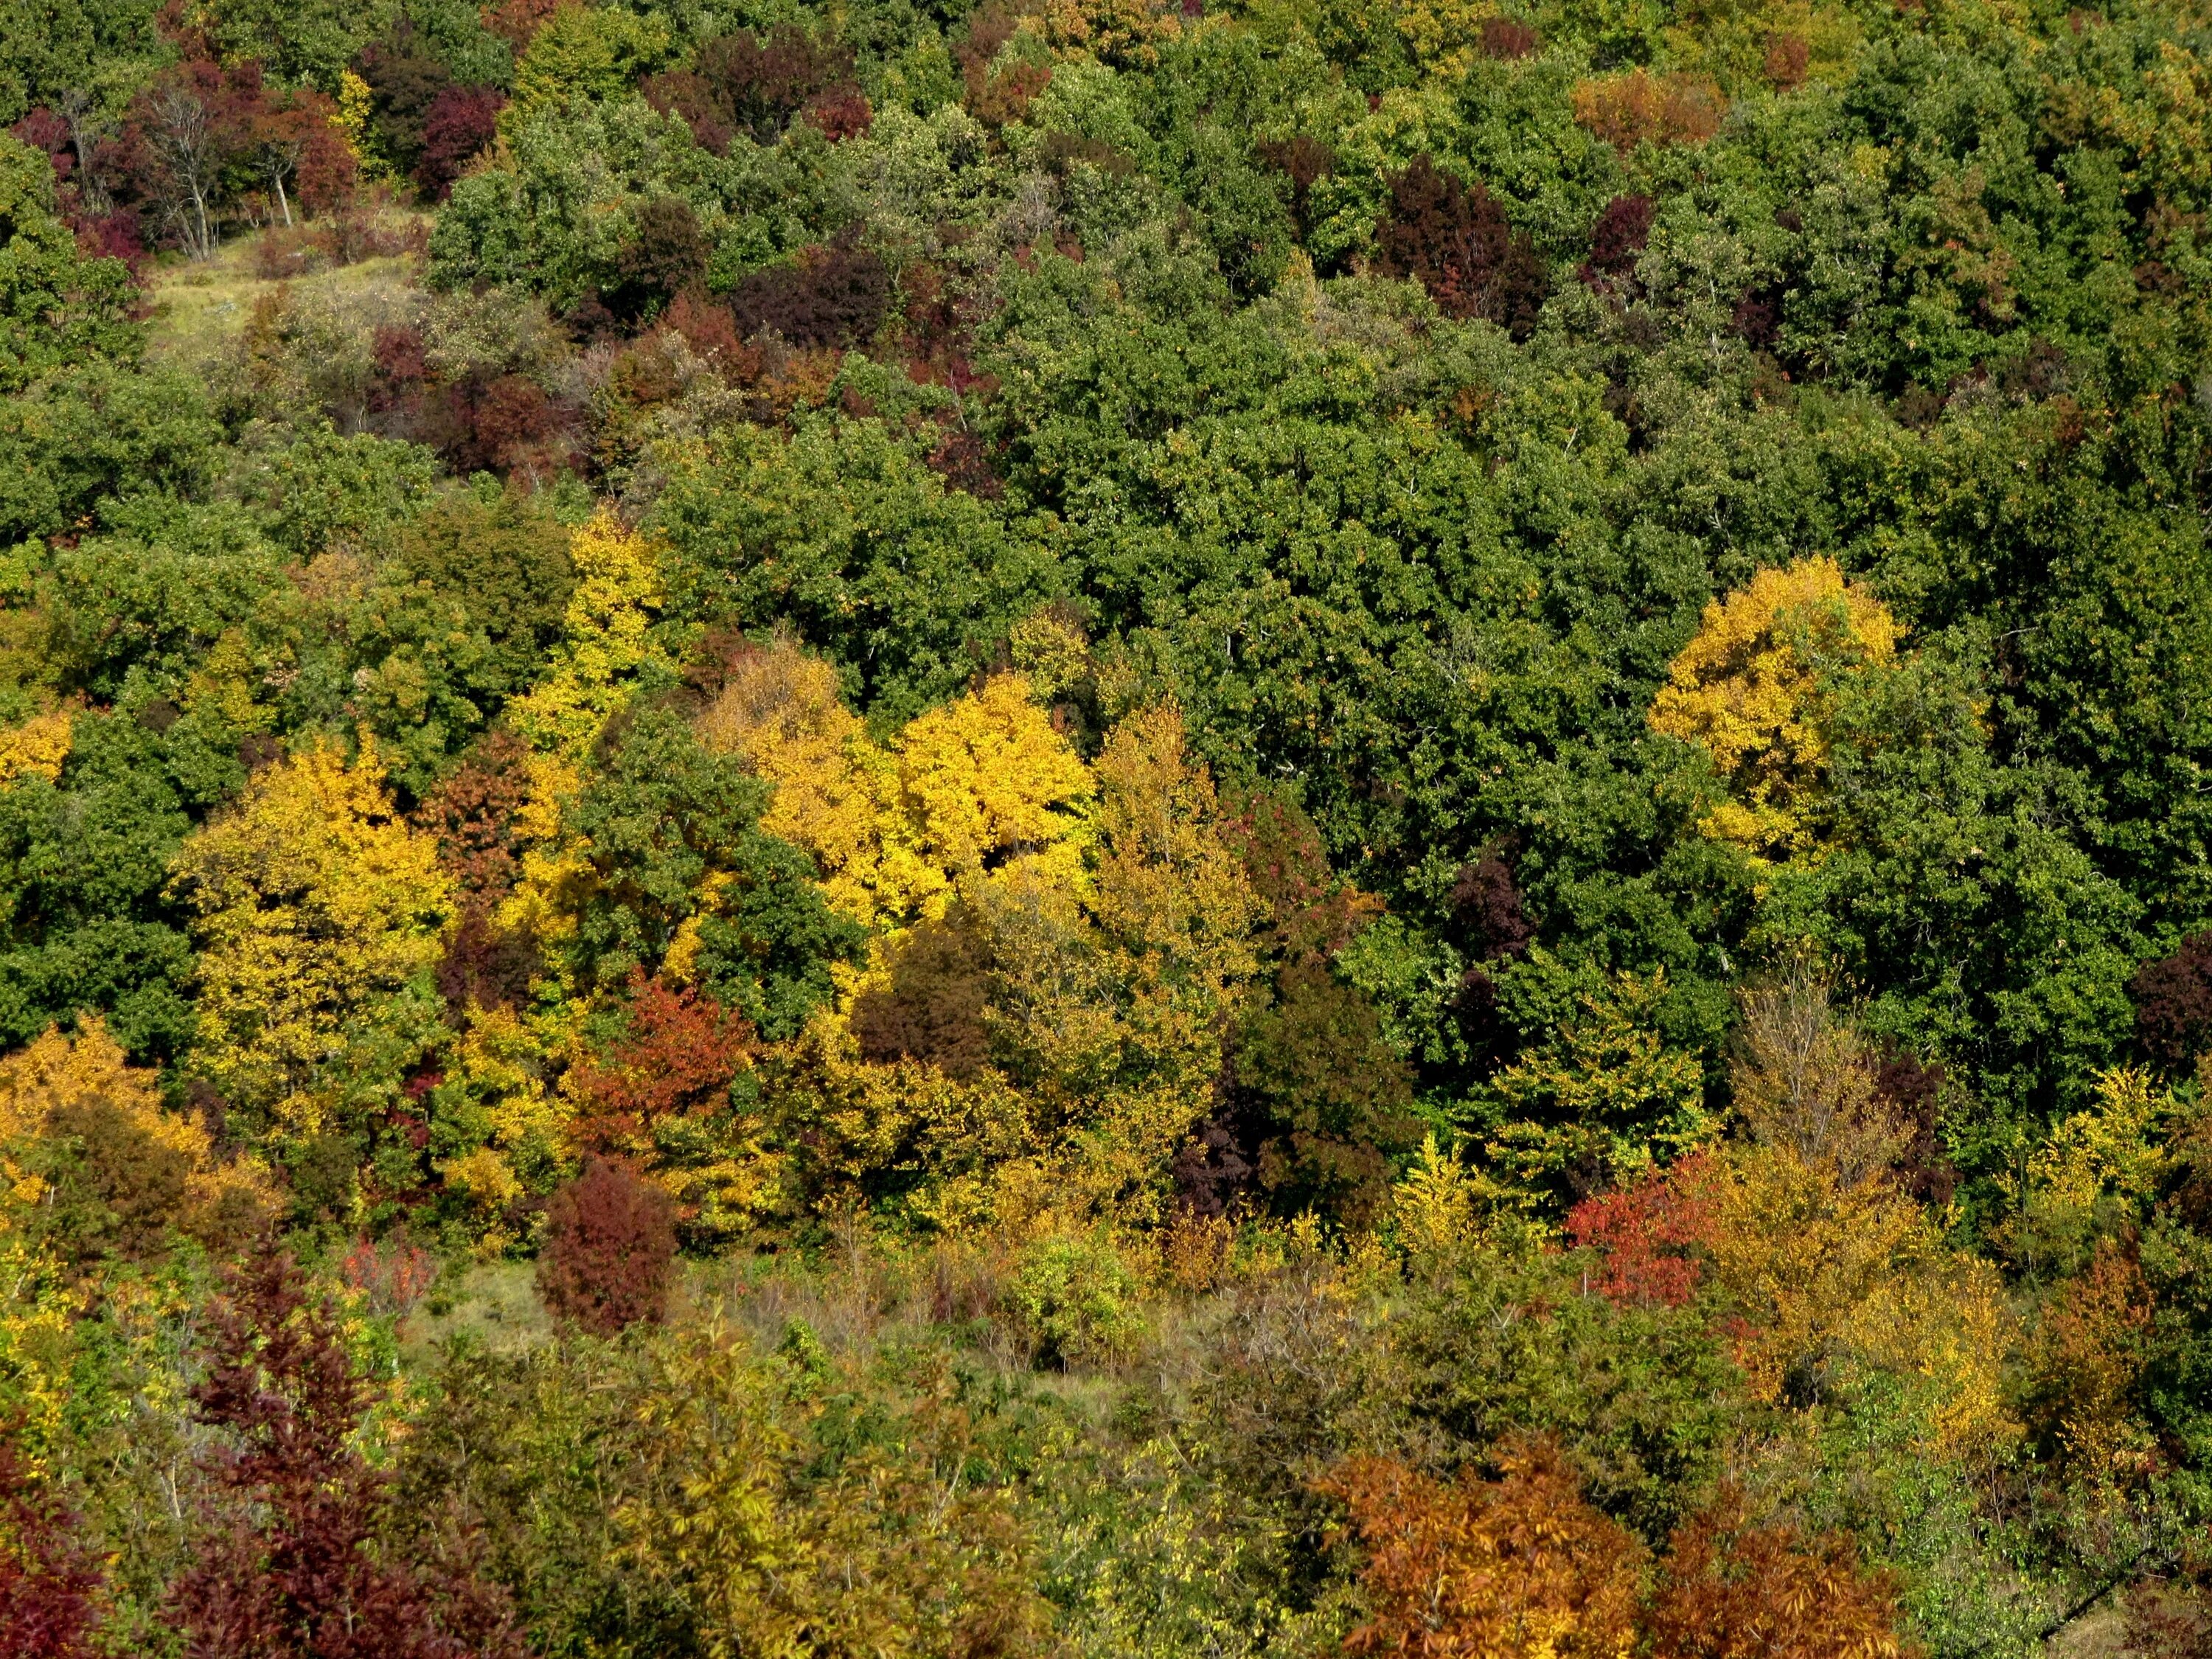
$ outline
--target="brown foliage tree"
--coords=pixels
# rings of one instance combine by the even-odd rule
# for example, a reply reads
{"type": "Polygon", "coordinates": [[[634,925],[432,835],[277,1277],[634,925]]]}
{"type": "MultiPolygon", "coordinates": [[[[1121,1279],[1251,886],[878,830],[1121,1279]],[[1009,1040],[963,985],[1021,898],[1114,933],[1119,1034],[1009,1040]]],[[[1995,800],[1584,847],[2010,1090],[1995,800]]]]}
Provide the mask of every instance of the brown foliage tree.
{"type": "Polygon", "coordinates": [[[641,1320],[657,1323],[665,1317],[675,1253],[672,1203],[662,1189],[611,1161],[591,1158],[582,1176],[557,1190],[549,1207],[546,1238],[537,1275],[538,1293],[555,1321],[610,1336],[641,1320]]]}
{"type": "Polygon", "coordinates": [[[1377,228],[1378,268],[1386,275],[1417,279],[1445,314],[1457,318],[1481,317],[1508,329],[1518,339],[1532,332],[1549,283],[1542,262],[1528,237],[1511,228],[1503,208],[1481,183],[1465,185],[1423,155],[1392,179],[1390,208],[1377,228]]]}

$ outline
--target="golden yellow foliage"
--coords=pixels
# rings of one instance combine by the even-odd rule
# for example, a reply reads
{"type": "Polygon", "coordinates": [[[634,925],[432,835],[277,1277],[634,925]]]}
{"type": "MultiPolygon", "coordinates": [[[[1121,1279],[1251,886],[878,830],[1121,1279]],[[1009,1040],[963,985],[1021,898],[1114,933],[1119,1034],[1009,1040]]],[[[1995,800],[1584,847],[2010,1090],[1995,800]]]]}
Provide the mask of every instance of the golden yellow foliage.
{"type": "Polygon", "coordinates": [[[25,778],[35,775],[49,781],[58,781],[71,747],[75,708],[67,707],[34,716],[21,725],[0,732],[0,789],[25,778]]]}
{"type": "Polygon", "coordinates": [[[1389,1212],[1399,1244],[1415,1258],[1443,1255],[1464,1244],[1474,1235],[1479,1180],[1456,1156],[1442,1152],[1432,1130],[1427,1133],[1413,1165],[1394,1188],[1389,1212]]]}
{"type": "Polygon", "coordinates": [[[199,1014],[205,1041],[201,1064],[235,1105],[270,1115],[282,1138],[310,1137],[322,1129],[325,1109],[313,1085],[350,1021],[435,963],[453,906],[434,837],[414,830],[392,810],[374,746],[365,739],[360,759],[350,766],[337,746],[325,740],[255,775],[240,804],[185,843],[175,861],[173,890],[192,908],[201,951],[199,1014]]]}
{"type": "Polygon", "coordinates": [[[732,664],[721,692],[698,722],[702,742],[724,752],[740,752],[777,787],[763,826],[813,854],[832,908],[864,925],[894,931],[942,914],[961,884],[1006,862],[1051,859],[1062,880],[1074,877],[1091,779],[1082,763],[1032,698],[1024,677],[1000,674],[970,694],[916,718],[887,748],[874,744],[843,704],[835,670],[782,641],[732,664]]]}
{"type": "Polygon", "coordinates": [[[1762,570],[1748,587],[1705,607],[1699,632],[1677,657],[1649,715],[1654,731],[1698,744],[1711,755],[1731,792],[1700,825],[1707,835],[1735,843],[1757,856],[1790,857],[1810,850],[1814,842],[1808,806],[1826,777],[1826,676],[1893,661],[1899,630],[1889,611],[1864,590],[1847,583],[1834,559],[1818,556],[1782,570],[1762,570]]]}
{"type": "MultiPolygon", "coordinates": [[[[155,1071],[131,1066],[99,1017],[88,1015],[74,1037],[53,1029],[0,1063],[0,1144],[51,1135],[76,1136],[96,1163],[104,1152],[130,1164],[129,1171],[93,1170],[104,1184],[112,1175],[129,1175],[136,1189],[126,1194],[107,1193],[109,1200],[134,1212],[127,1218],[149,1228],[168,1224],[212,1243],[243,1238],[280,1206],[264,1170],[250,1164],[222,1164],[216,1159],[209,1131],[198,1119],[163,1110],[155,1071]]],[[[13,1182],[18,1199],[37,1196],[36,1177],[13,1182]]]]}
{"type": "Polygon", "coordinates": [[[1977,1258],[1948,1251],[1921,1209],[1878,1182],[1845,1188],[1831,1165],[1809,1164],[1783,1144],[1739,1150],[1717,1165],[1709,1188],[1713,1279],[1746,1322],[1736,1352],[1757,1397],[1776,1402],[1793,1373],[1833,1374],[1867,1365],[1917,1381],[1929,1390],[1933,1437],[1945,1451],[2002,1439],[2017,1431],[2002,1403],[2001,1365],[2015,1334],[1996,1270],[1977,1258]]]}
{"type": "Polygon", "coordinates": [[[1032,697],[1029,682],[1018,674],[1001,674],[988,680],[980,690],[920,715],[897,738],[901,799],[921,855],[955,883],[1009,861],[1049,860],[1060,870],[1074,868],[1063,854],[1073,852],[1093,784],[1081,761],[1032,697]]]}
{"type": "Polygon", "coordinates": [[[534,747],[574,761],[587,751],[606,719],[628,700],[641,672],[656,666],[672,672],[674,665],[649,631],[665,597],[656,547],[624,526],[604,508],[571,538],[570,556],[575,579],[565,611],[562,638],[552,653],[550,671],[537,687],[509,705],[509,719],[534,747]]]}

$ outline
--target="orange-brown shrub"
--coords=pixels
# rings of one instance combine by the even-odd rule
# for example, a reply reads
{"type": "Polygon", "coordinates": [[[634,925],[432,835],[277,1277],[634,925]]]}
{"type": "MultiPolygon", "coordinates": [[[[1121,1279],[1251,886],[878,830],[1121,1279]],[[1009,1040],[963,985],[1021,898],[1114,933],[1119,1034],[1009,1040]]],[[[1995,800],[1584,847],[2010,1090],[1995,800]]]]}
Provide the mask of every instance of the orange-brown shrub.
{"type": "Polygon", "coordinates": [[[1677,75],[1654,76],[1641,67],[1625,74],[1583,81],[1573,88],[1571,101],[1574,120],[1626,156],[1644,142],[1661,146],[1702,143],[1717,133],[1727,106],[1717,88],[1701,77],[1677,75]]]}
{"type": "Polygon", "coordinates": [[[1426,1659],[1474,1659],[1541,1651],[1565,1659],[1619,1659],[1635,1647],[1642,1547],[1627,1532],[1588,1504],[1555,1444],[1537,1439],[1509,1449],[1498,1480],[1483,1480],[1470,1472],[1452,1486],[1432,1480],[1389,1458],[1350,1459],[1319,1484],[1319,1490],[1345,1503],[1368,1555],[1362,1574],[1371,1616],[1345,1641],[1348,1653],[1402,1653],[1426,1659]]]}

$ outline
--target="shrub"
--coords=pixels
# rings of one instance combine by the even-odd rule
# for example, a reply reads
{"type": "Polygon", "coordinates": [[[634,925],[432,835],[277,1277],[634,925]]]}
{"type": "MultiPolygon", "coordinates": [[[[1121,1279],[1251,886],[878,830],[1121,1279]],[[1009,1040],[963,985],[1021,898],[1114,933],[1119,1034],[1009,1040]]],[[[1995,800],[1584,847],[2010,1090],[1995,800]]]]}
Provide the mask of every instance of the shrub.
{"type": "Polygon", "coordinates": [[[1362,1570],[1370,1617],[1346,1639],[1346,1651],[1463,1656],[1543,1652],[1593,1659],[1632,1652],[1642,1551],[1632,1536],[1589,1504],[1556,1445],[1539,1440],[1508,1450],[1500,1480],[1483,1481],[1471,1470],[1448,1486],[1389,1458],[1357,1457],[1339,1467],[1318,1488],[1346,1504],[1368,1556],[1362,1570]]]}
{"type": "Polygon", "coordinates": [[[372,1388],[348,1346],[337,1310],[307,1293],[302,1272],[271,1243],[237,1273],[204,1321],[204,1377],[191,1391],[201,1421],[213,1433],[207,1461],[220,1501],[214,1523],[201,1535],[193,1561],[171,1583],[164,1612],[186,1651],[258,1659],[309,1654],[319,1659],[506,1659],[522,1652],[503,1595],[466,1571],[386,1559],[371,1547],[388,1512],[388,1479],[363,1459],[355,1438],[373,1401],[372,1388]]]}
{"type": "Polygon", "coordinates": [[[1059,1365],[1113,1360],[1127,1353],[1144,1333],[1139,1284],[1111,1243],[1103,1238],[1053,1236],[1035,1242],[1022,1252],[1004,1295],[1003,1310],[1042,1363],[1059,1365]]]}
{"type": "Polygon", "coordinates": [[[1572,106],[1575,122],[1626,156],[1644,142],[1661,147],[1702,143],[1717,133],[1726,106],[1717,88],[1698,77],[1678,75],[1655,76],[1640,67],[1626,74],[1578,82],[1572,93],[1572,106]]]}
{"type": "Polygon", "coordinates": [[[24,1461],[17,1425],[0,1425],[0,1651],[20,1659],[92,1659],[96,1595],[102,1585],[98,1559],[80,1537],[77,1518],[57,1497],[51,1485],[36,1480],[24,1461]]]}
{"type": "Polygon", "coordinates": [[[537,1274],[538,1291],[549,1314],[559,1323],[610,1336],[638,1322],[659,1322],[665,1317],[675,1253],[672,1204],[660,1188],[612,1162],[592,1158],[580,1177],[556,1190],[549,1207],[546,1237],[537,1274]]]}
{"type": "Polygon", "coordinates": [[[2142,964],[2130,981],[2128,989],[2136,1006],[2136,1030],[2144,1051],[2153,1059],[2170,1067],[2184,1067],[2212,1046],[2212,930],[2189,936],[2172,955],[2142,964]]]}
{"type": "Polygon", "coordinates": [[[1548,285],[1543,265],[1528,238],[1511,229],[1502,207],[1482,184],[1464,185],[1423,155],[1392,179],[1390,206],[1376,233],[1380,268],[1388,275],[1417,279],[1445,314],[1457,318],[1482,317],[1508,329],[1518,339],[1531,332],[1548,285]]]}
{"type": "Polygon", "coordinates": [[[1531,56],[1541,48],[1541,37],[1534,27],[1519,20],[1504,16],[1484,18],[1478,34],[1479,47],[1484,56],[1495,60],[1513,61],[1531,56]]]}
{"type": "Polygon", "coordinates": [[[1741,1496],[1726,1489],[1714,1506],[1676,1531],[1661,1569],[1661,1586],[1644,1621],[1653,1650],[1674,1659],[1734,1659],[1755,1653],[1768,1659],[1897,1659],[1907,1650],[1896,1634],[1896,1584],[1889,1574],[1862,1574],[1852,1542],[1837,1533],[1806,1540],[1793,1526],[1747,1526],[1741,1496]]]}
{"type": "Polygon", "coordinates": [[[853,346],[873,334],[883,319],[890,295],[890,271],[879,256],[859,246],[849,233],[834,242],[805,249],[798,263],[755,272],[743,280],[731,295],[731,309],[744,333],[775,332],[792,344],[807,346],[853,346]]]}

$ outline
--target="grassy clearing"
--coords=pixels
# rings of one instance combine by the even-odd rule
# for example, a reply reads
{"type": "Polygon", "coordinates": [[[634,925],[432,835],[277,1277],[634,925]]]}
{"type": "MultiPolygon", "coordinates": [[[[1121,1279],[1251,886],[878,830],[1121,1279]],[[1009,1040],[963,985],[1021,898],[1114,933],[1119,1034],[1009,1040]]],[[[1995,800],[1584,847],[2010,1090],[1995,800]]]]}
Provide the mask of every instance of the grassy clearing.
{"type": "MultiPolygon", "coordinates": [[[[375,257],[334,267],[310,249],[297,234],[273,230],[240,237],[223,246],[211,259],[199,262],[167,255],[148,275],[152,297],[149,349],[157,359],[189,362],[221,352],[241,336],[258,301],[288,287],[296,295],[337,301],[413,281],[416,259],[410,254],[375,257]],[[275,257],[264,262],[264,249],[275,257]]],[[[379,230],[396,237],[417,220],[427,224],[427,216],[393,210],[380,217],[379,230]]]]}

